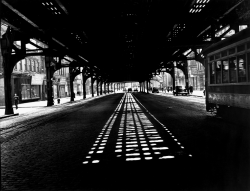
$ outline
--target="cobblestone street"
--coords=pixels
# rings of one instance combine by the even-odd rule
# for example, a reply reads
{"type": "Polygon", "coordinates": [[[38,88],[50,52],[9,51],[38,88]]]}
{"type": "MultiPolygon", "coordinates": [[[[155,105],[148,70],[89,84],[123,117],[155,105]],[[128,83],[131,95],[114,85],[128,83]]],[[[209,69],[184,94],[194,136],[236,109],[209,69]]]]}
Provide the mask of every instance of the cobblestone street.
{"type": "Polygon", "coordinates": [[[48,108],[37,113],[21,117],[4,118],[1,130],[1,190],[8,190],[212,190],[245,190],[248,186],[249,170],[249,147],[248,132],[244,129],[236,131],[236,126],[217,118],[212,114],[205,113],[204,98],[178,97],[138,93],[130,94],[123,94],[119,93],[90,100],[79,101],[48,108]]]}

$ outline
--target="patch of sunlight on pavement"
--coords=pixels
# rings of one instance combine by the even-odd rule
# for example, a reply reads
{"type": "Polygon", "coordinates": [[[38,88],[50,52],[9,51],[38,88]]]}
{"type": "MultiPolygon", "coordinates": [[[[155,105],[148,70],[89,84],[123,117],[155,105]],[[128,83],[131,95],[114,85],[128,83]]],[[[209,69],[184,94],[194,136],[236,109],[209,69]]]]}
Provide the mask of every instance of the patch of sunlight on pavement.
{"type": "MultiPolygon", "coordinates": [[[[139,102],[143,108],[144,107],[138,100],[136,101],[131,93],[126,93],[123,97],[114,112],[109,119],[105,125],[103,129],[97,139],[104,139],[106,129],[109,129],[109,133],[120,111],[121,115],[121,119],[118,131],[116,143],[115,148],[116,157],[123,161],[155,160],[164,159],[172,159],[178,157],[172,154],[174,152],[169,152],[171,149],[161,136],[157,130],[142,110],[138,104],[139,102]],[[124,106],[122,110],[120,109],[124,101],[124,106]]],[[[161,123],[149,112],[144,108],[148,114],[152,116],[165,130],[169,134],[169,138],[173,138],[172,142],[178,145],[174,147],[177,154],[176,147],[182,150],[184,149],[180,142],[174,137],[167,127],[166,127],[161,123]]],[[[83,164],[94,163],[97,159],[100,163],[101,161],[99,153],[104,153],[104,147],[102,147],[102,151],[98,153],[98,149],[93,149],[96,151],[90,151],[94,159],[91,159],[88,155],[83,163],[83,164]]],[[[98,146],[98,141],[96,141],[94,146],[98,146]]],[[[186,154],[185,156],[193,157],[190,155],[186,154]]]]}

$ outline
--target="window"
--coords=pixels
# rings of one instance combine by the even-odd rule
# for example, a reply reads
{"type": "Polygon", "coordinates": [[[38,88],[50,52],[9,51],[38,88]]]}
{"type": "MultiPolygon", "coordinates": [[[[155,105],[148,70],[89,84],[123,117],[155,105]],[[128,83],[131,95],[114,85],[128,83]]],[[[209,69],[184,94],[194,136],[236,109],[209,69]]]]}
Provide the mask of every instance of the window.
{"type": "Polygon", "coordinates": [[[44,73],[45,72],[44,67],[44,63],[42,59],[41,66],[41,72],[44,73]]]}
{"type": "Polygon", "coordinates": [[[26,64],[27,62],[27,67],[26,71],[29,71],[30,67],[30,60],[28,58],[27,60],[26,64]]]}
{"type": "Polygon", "coordinates": [[[36,65],[37,67],[36,71],[39,72],[39,61],[38,60],[36,65]]]}
{"type": "Polygon", "coordinates": [[[237,64],[236,61],[236,57],[233,57],[229,59],[229,71],[230,79],[230,83],[233,83],[237,82],[236,79],[236,69],[237,71],[236,64],[237,64]]]}
{"type": "Polygon", "coordinates": [[[215,62],[211,62],[210,65],[210,84],[214,84],[215,82],[215,62]]]}
{"type": "Polygon", "coordinates": [[[33,60],[33,71],[36,72],[36,60],[33,60]]]}
{"type": "Polygon", "coordinates": [[[245,55],[242,55],[238,56],[238,82],[246,82],[247,78],[246,77],[246,60],[245,55]]]}
{"type": "Polygon", "coordinates": [[[230,50],[229,48],[229,55],[232,54],[236,53],[235,52],[235,48],[231,48],[230,50]]]}
{"type": "Polygon", "coordinates": [[[31,89],[30,94],[31,92],[31,98],[38,98],[39,96],[39,86],[37,85],[31,85],[31,89]]]}
{"type": "Polygon", "coordinates": [[[211,55],[209,59],[210,61],[214,60],[214,55],[212,57],[211,55]]]}
{"type": "Polygon", "coordinates": [[[32,60],[29,60],[30,62],[29,66],[31,67],[29,68],[31,72],[32,70],[32,60]]]}
{"type": "Polygon", "coordinates": [[[229,69],[228,60],[223,60],[222,63],[222,82],[225,83],[229,83],[229,75],[228,71],[229,69]]]}
{"type": "Polygon", "coordinates": [[[247,56],[247,61],[248,75],[248,80],[250,83],[250,53],[248,53],[247,56]]]}
{"type": "Polygon", "coordinates": [[[219,53],[215,55],[215,59],[219,59],[220,57],[220,53],[219,53]]]}
{"type": "Polygon", "coordinates": [[[221,61],[216,61],[216,84],[220,84],[221,82],[221,72],[222,66],[221,65],[221,61]]]}
{"type": "Polygon", "coordinates": [[[31,60],[32,71],[35,71],[35,66],[34,68],[35,61],[33,60],[31,60]]]}
{"type": "Polygon", "coordinates": [[[245,44],[241,45],[237,47],[237,52],[244,51],[245,49],[245,44]]]}
{"type": "Polygon", "coordinates": [[[27,66],[27,59],[25,59],[25,70],[26,72],[28,67],[27,66]]]}
{"type": "Polygon", "coordinates": [[[20,71],[22,71],[22,61],[19,62],[20,67],[20,71]]]}
{"type": "Polygon", "coordinates": [[[224,51],[221,53],[222,57],[228,56],[227,55],[227,51],[228,50],[224,51]]]}

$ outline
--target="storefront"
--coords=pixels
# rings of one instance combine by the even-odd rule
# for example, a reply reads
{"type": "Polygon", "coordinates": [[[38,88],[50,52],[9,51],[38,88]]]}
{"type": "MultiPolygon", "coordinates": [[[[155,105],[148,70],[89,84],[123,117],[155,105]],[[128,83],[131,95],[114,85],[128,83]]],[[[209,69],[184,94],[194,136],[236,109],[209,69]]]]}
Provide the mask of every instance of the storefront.
{"type": "Polygon", "coordinates": [[[13,93],[18,95],[20,103],[32,101],[36,101],[41,99],[42,90],[42,86],[44,77],[44,75],[40,74],[34,74],[33,76],[29,75],[17,75],[13,76],[14,86],[13,93]]]}

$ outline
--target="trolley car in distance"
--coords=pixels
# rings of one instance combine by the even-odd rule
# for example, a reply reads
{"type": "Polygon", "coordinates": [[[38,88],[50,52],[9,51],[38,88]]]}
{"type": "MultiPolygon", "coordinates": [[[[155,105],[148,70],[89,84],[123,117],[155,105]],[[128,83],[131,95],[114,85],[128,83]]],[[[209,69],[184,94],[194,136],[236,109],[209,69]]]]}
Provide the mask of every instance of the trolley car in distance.
{"type": "Polygon", "coordinates": [[[211,111],[216,110],[217,115],[232,121],[249,126],[250,128],[250,28],[246,28],[238,33],[226,39],[212,45],[205,49],[203,54],[205,54],[206,82],[206,110],[211,111]]]}

